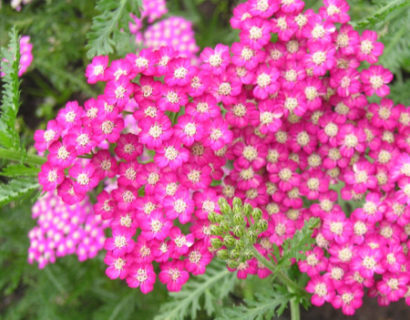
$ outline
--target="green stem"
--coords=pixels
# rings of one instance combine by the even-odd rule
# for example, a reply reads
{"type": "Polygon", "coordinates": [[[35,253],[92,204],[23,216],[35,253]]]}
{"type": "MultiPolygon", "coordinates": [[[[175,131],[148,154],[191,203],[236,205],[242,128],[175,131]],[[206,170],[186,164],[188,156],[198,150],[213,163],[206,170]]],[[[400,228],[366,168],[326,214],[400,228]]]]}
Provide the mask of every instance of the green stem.
{"type": "Polygon", "coordinates": [[[290,301],[290,306],[291,320],[300,320],[300,310],[298,300],[297,302],[296,298],[292,298],[290,301]]]}
{"type": "Polygon", "coordinates": [[[290,288],[294,291],[302,291],[303,293],[303,289],[296,283],[292,280],[281,270],[277,268],[275,264],[271,261],[267,259],[254,247],[252,245],[252,251],[255,257],[272,272],[277,279],[285,285],[290,288]]]}
{"type": "Polygon", "coordinates": [[[23,152],[15,150],[0,148],[0,159],[4,159],[6,160],[19,162],[27,164],[36,166],[37,165],[41,165],[46,162],[46,158],[40,156],[27,154],[23,152]]]}

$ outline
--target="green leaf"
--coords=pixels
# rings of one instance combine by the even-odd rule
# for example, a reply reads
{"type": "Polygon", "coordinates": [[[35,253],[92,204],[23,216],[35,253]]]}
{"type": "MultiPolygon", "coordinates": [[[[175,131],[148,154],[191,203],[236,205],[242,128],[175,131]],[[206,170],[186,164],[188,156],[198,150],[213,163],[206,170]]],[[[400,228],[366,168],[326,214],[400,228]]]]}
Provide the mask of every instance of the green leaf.
{"type": "Polygon", "coordinates": [[[216,319],[218,320],[229,320],[233,319],[250,320],[269,320],[276,316],[280,316],[286,308],[291,296],[287,291],[287,289],[279,286],[275,286],[269,290],[264,290],[255,294],[254,299],[250,300],[245,298],[245,304],[224,309],[222,315],[216,319]]]}
{"type": "Polygon", "coordinates": [[[208,267],[205,274],[191,278],[184,286],[180,292],[170,293],[171,300],[161,306],[159,313],[153,320],[182,320],[189,315],[192,319],[196,319],[197,313],[201,308],[201,301],[204,301],[203,305],[206,312],[210,317],[215,312],[218,303],[227,296],[234,286],[236,281],[236,273],[232,273],[226,268],[225,264],[214,260],[208,267]]]}
{"type": "Polygon", "coordinates": [[[128,28],[127,22],[131,21],[130,13],[139,14],[140,9],[142,6],[142,1],[128,0],[97,0],[96,8],[99,13],[97,16],[93,17],[92,22],[91,31],[86,35],[89,41],[87,45],[87,56],[91,58],[97,55],[105,55],[114,52],[114,48],[116,47],[116,43],[115,39],[118,39],[118,34],[121,33],[121,28],[128,28]]]}
{"type": "Polygon", "coordinates": [[[36,179],[24,178],[14,179],[10,180],[7,184],[0,184],[0,206],[2,206],[20,198],[24,197],[33,192],[39,189],[39,185],[36,179]]]}
{"type": "Polygon", "coordinates": [[[0,174],[1,176],[10,177],[33,176],[37,176],[40,168],[28,166],[30,167],[28,167],[22,164],[10,164],[6,167],[1,170],[0,174]]]}
{"type": "Polygon", "coordinates": [[[282,253],[280,257],[277,262],[277,269],[284,269],[289,268],[292,264],[291,259],[295,258],[297,261],[302,260],[306,258],[303,253],[311,249],[312,246],[315,241],[312,237],[313,230],[318,226],[319,221],[315,218],[312,218],[306,221],[302,229],[296,231],[292,238],[285,240],[282,246],[282,253]]]}
{"type": "Polygon", "coordinates": [[[0,65],[1,72],[5,75],[1,78],[4,83],[2,93],[0,112],[0,145],[9,148],[21,149],[19,135],[15,127],[17,115],[20,105],[20,93],[19,89],[20,85],[20,81],[18,76],[20,55],[19,42],[19,35],[14,27],[9,34],[10,41],[8,47],[1,50],[0,65]]]}
{"type": "Polygon", "coordinates": [[[362,20],[358,22],[353,22],[352,24],[355,28],[362,29],[370,29],[379,23],[384,23],[388,16],[390,14],[394,12],[398,12],[410,6],[410,0],[389,0],[387,1],[383,1],[383,6],[371,15],[362,20]]]}

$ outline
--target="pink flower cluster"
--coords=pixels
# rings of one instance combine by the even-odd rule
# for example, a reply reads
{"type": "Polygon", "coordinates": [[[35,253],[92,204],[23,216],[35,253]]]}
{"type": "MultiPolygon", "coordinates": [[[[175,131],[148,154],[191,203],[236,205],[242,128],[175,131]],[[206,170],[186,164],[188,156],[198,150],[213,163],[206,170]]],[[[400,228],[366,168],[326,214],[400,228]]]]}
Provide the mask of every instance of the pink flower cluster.
{"type": "MultiPolygon", "coordinates": [[[[19,69],[18,76],[20,77],[26,72],[28,68],[31,64],[33,59],[32,52],[32,45],[30,42],[30,37],[28,36],[22,36],[20,39],[20,54],[19,69]]],[[[3,77],[4,75],[0,67],[0,76],[3,77]]]]}
{"type": "Polygon", "coordinates": [[[158,49],[163,46],[166,47],[170,47],[175,50],[178,51],[181,56],[192,57],[197,53],[199,49],[196,43],[191,22],[181,17],[172,16],[168,18],[155,22],[158,19],[167,13],[166,2],[164,0],[147,1],[143,1],[144,9],[141,14],[141,19],[132,14],[131,16],[135,22],[129,24],[129,28],[131,33],[135,34],[137,42],[145,47],[153,49],[158,49]],[[143,31],[143,20],[148,17],[148,22],[150,25],[143,31]]]}
{"type": "Polygon", "coordinates": [[[29,263],[37,262],[40,269],[43,268],[49,263],[54,263],[57,258],[72,254],[77,254],[79,261],[94,258],[103,247],[105,239],[104,230],[107,225],[101,218],[93,213],[93,206],[87,199],[75,205],[66,205],[56,194],[48,193],[34,204],[32,210],[32,215],[33,219],[38,219],[38,224],[29,232],[30,246],[28,253],[28,259],[29,263]]]}
{"type": "MultiPolygon", "coordinates": [[[[46,130],[35,132],[35,146],[40,153],[48,149],[48,159],[38,178],[45,191],[56,190],[65,203],[74,203],[81,200],[105,178],[116,178],[117,187],[99,194],[95,212],[111,222],[112,236],[105,242],[107,274],[110,278],[125,279],[130,287],[139,287],[145,293],[151,291],[156,280],[153,263],[159,264],[159,279],[171,291],[178,291],[190,275],[203,273],[212,256],[210,250],[208,212],[218,211],[217,199],[222,195],[229,201],[235,196],[261,209],[270,226],[259,238],[258,250],[268,257],[274,243],[279,246],[303,225],[304,220],[312,216],[321,218],[321,225],[315,236],[317,245],[298,266],[311,277],[306,289],[312,293],[312,301],[316,306],[328,302],[350,315],[359,307],[366,289],[384,305],[405,297],[410,305],[408,237],[410,233],[410,172],[409,109],[386,98],[393,75],[376,63],[383,50],[375,32],[365,30],[361,35],[349,25],[348,4],[343,0],[325,0],[318,13],[305,9],[302,0],[250,0],[237,7],[231,20],[232,27],[240,30],[239,40],[230,47],[220,44],[213,48],[204,49],[196,66],[171,48],[145,49],[109,63],[108,56],[95,57],[85,72],[89,83],[106,82],[104,94],[85,103],[69,102],[48,125],[46,130]],[[132,133],[125,130],[124,119],[132,116],[135,123],[132,133]],[[367,96],[382,96],[380,103],[368,103],[367,96]]],[[[249,274],[268,275],[269,271],[255,259],[238,267],[238,276],[244,278],[249,274]]]]}

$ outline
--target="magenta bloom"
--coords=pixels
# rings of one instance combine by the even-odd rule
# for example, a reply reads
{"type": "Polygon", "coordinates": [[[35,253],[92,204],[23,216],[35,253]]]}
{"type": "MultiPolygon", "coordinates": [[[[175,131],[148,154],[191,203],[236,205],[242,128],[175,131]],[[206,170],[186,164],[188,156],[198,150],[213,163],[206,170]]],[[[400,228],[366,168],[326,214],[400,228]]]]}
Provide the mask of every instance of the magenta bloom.
{"type": "Polygon", "coordinates": [[[187,281],[189,277],[189,273],[185,270],[183,261],[177,261],[175,262],[168,262],[164,263],[161,267],[161,272],[159,273],[159,277],[160,281],[166,285],[168,290],[172,292],[176,292],[181,290],[182,285],[187,281]]]}
{"type": "Polygon", "coordinates": [[[156,280],[156,274],[154,271],[152,264],[133,264],[129,269],[128,275],[126,279],[128,286],[132,288],[136,288],[139,287],[142,293],[146,294],[152,291],[156,280]]]}
{"type": "Polygon", "coordinates": [[[372,65],[369,69],[361,71],[361,80],[363,83],[363,89],[366,95],[370,96],[374,94],[379,95],[377,96],[384,97],[390,93],[390,88],[386,85],[393,80],[393,74],[389,70],[377,65],[372,65]]]}
{"type": "Polygon", "coordinates": [[[345,286],[337,289],[338,293],[331,303],[335,309],[341,308],[343,313],[344,314],[349,316],[354,314],[356,310],[361,307],[362,303],[362,298],[364,293],[362,287],[357,285],[352,287],[345,286]]]}
{"type": "Polygon", "coordinates": [[[335,296],[335,292],[330,279],[319,276],[314,276],[308,283],[306,287],[306,291],[313,294],[311,300],[312,304],[316,306],[322,306],[326,302],[331,302],[335,296]]]}
{"type": "Polygon", "coordinates": [[[373,31],[365,30],[360,38],[359,49],[357,56],[360,61],[364,60],[372,64],[377,62],[380,55],[382,55],[384,47],[383,43],[379,42],[376,42],[377,38],[377,33],[373,31]]]}

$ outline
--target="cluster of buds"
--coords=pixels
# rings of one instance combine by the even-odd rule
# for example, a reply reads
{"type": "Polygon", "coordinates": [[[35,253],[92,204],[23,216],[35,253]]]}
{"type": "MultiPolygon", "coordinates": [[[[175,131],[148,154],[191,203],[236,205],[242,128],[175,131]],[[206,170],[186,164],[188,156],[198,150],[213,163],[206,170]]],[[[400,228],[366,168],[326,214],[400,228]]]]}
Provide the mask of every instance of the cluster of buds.
{"type": "Polygon", "coordinates": [[[103,247],[105,240],[104,230],[107,226],[107,223],[93,213],[93,207],[88,199],[74,205],[66,205],[56,194],[48,193],[36,201],[32,209],[32,215],[33,219],[38,219],[37,225],[29,232],[30,246],[28,253],[28,259],[29,263],[37,262],[40,269],[44,268],[47,264],[55,262],[57,258],[73,254],[78,256],[79,261],[83,261],[95,257],[103,247]]]}
{"type": "Polygon", "coordinates": [[[162,20],[157,20],[159,19],[168,12],[165,0],[143,0],[143,9],[141,13],[141,19],[134,15],[131,15],[133,22],[129,24],[129,29],[131,33],[135,34],[137,44],[148,48],[157,49],[161,47],[169,47],[180,53],[182,56],[189,57],[193,57],[199,50],[195,40],[194,33],[191,22],[182,17],[171,16],[162,20]],[[149,24],[147,28],[143,28],[143,22],[146,18],[149,24]]]}
{"type": "Polygon", "coordinates": [[[260,254],[267,257],[271,254],[273,244],[279,247],[312,217],[320,219],[320,226],[314,235],[317,244],[297,266],[312,278],[305,289],[312,293],[312,301],[316,306],[327,302],[351,315],[361,304],[365,290],[383,305],[408,297],[409,280],[410,188],[410,112],[404,105],[396,105],[387,98],[392,73],[376,63],[384,48],[373,31],[364,31],[361,35],[349,25],[348,4],[343,0],[325,0],[318,13],[305,8],[302,0],[250,0],[237,6],[231,21],[232,27],[240,30],[239,40],[230,47],[222,44],[202,50],[197,66],[172,48],[146,49],[109,63],[108,57],[96,56],[86,70],[88,83],[106,82],[104,94],[85,102],[83,106],[71,101],[46,128],[35,135],[36,149],[48,152],[48,160],[38,177],[45,191],[57,189],[64,202],[71,203],[81,200],[105,178],[115,178],[116,186],[99,194],[95,212],[111,222],[112,236],[105,244],[108,277],[125,279],[131,287],[140,287],[143,292],[151,291],[156,278],[153,265],[159,264],[159,279],[172,291],[179,290],[190,274],[201,274],[212,257],[208,216],[210,212],[219,212],[218,199],[223,195],[231,205],[235,196],[245,203],[244,211],[239,210],[239,202],[214,231],[228,250],[221,254],[241,270],[241,277],[250,274],[267,275],[270,270],[234,249],[243,245],[234,232],[245,232],[260,254]],[[227,230],[229,219],[245,220],[244,229],[227,230]],[[340,199],[361,204],[352,212],[342,209],[340,199]],[[123,128],[128,117],[134,119],[132,133],[123,128]],[[380,103],[369,103],[367,98],[374,95],[381,97],[380,103]],[[246,203],[261,209],[254,212],[246,203]]]}
{"type": "Polygon", "coordinates": [[[268,229],[268,221],[262,217],[262,212],[259,208],[254,208],[248,203],[243,204],[239,198],[234,198],[232,208],[224,198],[220,198],[219,203],[220,213],[213,212],[208,215],[208,219],[212,222],[211,229],[212,238],[211,243],[213,250],[217,250],[217,257],[226,261],[228,268],[232,270],[238,270],[237,274],[239,278],[246,278],[247,273],[241,271],[248,267],[247,262],[253,258],[254,254],[251,249],[257,242],[259,235],[268,229]]]}

